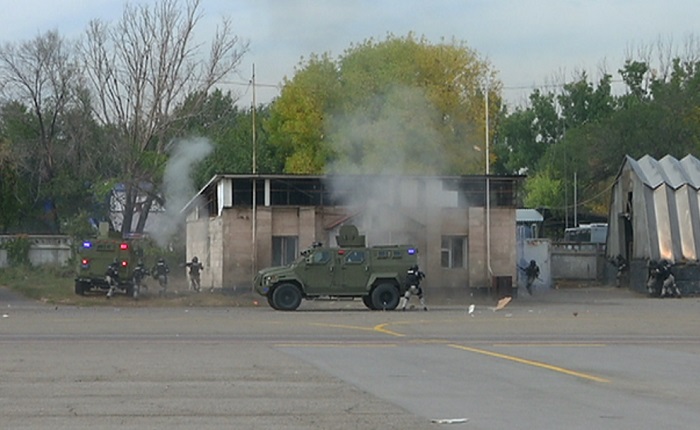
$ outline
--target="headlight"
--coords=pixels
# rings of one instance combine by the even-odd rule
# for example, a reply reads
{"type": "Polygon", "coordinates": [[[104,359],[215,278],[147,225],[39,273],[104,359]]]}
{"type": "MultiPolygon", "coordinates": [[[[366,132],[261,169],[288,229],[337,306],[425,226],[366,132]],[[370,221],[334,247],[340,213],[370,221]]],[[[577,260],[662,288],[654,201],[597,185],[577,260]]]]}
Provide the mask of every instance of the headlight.
{"type": "Polygon", "coordinates": [[[263,285],[267,286],[267,287],[271,286],[277,282],[278,278],[276,275],[269,275],[271,276],[267,276],[264,278],[263,285]]]}

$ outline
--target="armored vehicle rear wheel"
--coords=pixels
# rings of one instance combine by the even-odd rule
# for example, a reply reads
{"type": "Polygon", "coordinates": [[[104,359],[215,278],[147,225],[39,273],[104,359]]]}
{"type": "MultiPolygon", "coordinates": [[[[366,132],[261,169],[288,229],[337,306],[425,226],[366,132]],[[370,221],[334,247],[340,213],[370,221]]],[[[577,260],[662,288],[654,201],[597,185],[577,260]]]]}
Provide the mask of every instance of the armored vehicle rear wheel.
{"type": "Polygon", "coordinates": [[[368,309],[372,310],[376,310],[377,309],[373,306],[371,297],[368,295],[364,295],[366,296],[362,296],[362,300],[364,304],[368,309]]]}
{"type": "Polygon", "coordinates": [[[75,294],[80,295],[85,295],[85,290],[89,288],[89,287],[86,286],[84,282],[80,281],[76,281],[75,284],[75,289],[74,287],[75,294]]]}
{"type": "Polygon", "coordinates": [[[371,301],[374,309],[381,310],[393,310],[398,306],[399,300],[399,292],[395,285],[388,283],[381,283],[371,292],[371,301]]]}
{"type": "Polygon", "coordinates": [[[276,287],[272,294],[272,302],[275,309],[286,311],[296,310],[300,305],[302,298],[301,292],[298,287],[292,284],[285,283],[276,287]]]}

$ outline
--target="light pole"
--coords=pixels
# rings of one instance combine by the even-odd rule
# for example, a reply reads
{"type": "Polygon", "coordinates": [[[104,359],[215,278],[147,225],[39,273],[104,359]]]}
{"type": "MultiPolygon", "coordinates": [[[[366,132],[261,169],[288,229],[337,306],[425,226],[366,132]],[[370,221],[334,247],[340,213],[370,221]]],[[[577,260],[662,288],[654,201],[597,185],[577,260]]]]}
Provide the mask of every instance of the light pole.
{"type": "Polygon", "coordinates": [[[489,134],[489,91],[490,83],[488,77],[484,84],[485,114],[485,197],[486,239],[486,266],[487,272],[486,274],[487,288],[491,288],[492,267],[491,266],[491,240],[490,217],[490,181],[489,177],[490,171],[490,164],[489,159],[490,155],[489,134]]]}

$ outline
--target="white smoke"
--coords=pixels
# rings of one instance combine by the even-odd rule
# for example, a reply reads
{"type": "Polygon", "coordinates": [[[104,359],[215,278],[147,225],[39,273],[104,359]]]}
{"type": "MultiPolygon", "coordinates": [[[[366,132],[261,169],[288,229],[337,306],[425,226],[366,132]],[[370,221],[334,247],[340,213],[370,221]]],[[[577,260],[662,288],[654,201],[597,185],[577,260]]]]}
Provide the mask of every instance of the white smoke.
{"type": "Polygon", "coordinates": [[[194,196],[196,191],[192,177],[192,171],[196,163],[207,157],[213,151],[213,146],[207,138],[191,138],[173,141],[171,154],[165,169],[163,178],[164,186],[165,212],[155,227],[155,231],[149,232],[159,246],[167,246],[174,234],[183,230],[185,216],[181,211],[194,196]]]}
{"type": "Polygon", "coordinates": [[[437,181],[427,178],[444,173],[448,162],[442,138],[435,125],[440,123],[439,114],[426,97],[423,90],[396,86],[387,91],[383,97],[377,97],[361,110],[350,115],[333,118],[326,127],[338,161],[329,168],[329,177],[334,194],[355,213],[360,214],[353,220],[373,244],[397,244],[411,242],[416,238],[404,233],[413,230],[421,223],[421,211],[445,196],[429,192],[438,188],[437,181]],[[425,188],[418,190],[417,181],[406,178],[424,176],[422,181],[425,188]]]}

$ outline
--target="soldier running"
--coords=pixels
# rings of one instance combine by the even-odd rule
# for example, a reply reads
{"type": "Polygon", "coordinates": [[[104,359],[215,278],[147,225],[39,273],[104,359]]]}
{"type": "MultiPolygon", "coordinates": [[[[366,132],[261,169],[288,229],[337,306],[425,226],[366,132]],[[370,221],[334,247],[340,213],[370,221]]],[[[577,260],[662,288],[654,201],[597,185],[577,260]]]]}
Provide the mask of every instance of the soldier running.
{"type": "Polygon", "coordinates": [[[197,256],[194,256],[191,262],[187,262],[185,266],[189,268],[190,286],[194,291],[199,292],[201,289],[201,280],[200,271],[204,268],[201,262],[199,261],[197,256]]]}
{"type": "Polygon", "coordinates": [[[526,288],[529,294],[532,295],[532,286],[535,280],[539,277],[540,271],[539,267],[537,265],[535,260],[531,260],[529,265],[526,268],[522,269],[526,275],[526,288]]]}
{"type": "Polygon", "coordinates": [[[157,279],[159,283],[160,287],[159,294],[161,296],[165,294],[167,290],[168,279],[169,267],[165,261],[161,256],[151,271],[153,277],[157,279]]]}
{"type": "Polygon", "coordinates": [[[143,280],[149,273],[143,262],[139,260],[133,271],[132,277],[133,289],[133,297],[136,298],[140,295],[142,286],[144,287],[146,286],[141,284],[143,280]]]}
{"type": "Polygon", "coordinates": [[[405,294],[401,298],[399,305],[402,311],[405,311],[411,295],[417,295],[419,299],[424,311],[428,310],[424,300],[423,291],[420,285],[422,279],[425,278],[425,273],[419,270],[418,265],[413,265],[408,269],[405,282],[406,290],[405,294]]]}
{"type": "Polygon", "coordinates": [[[109,264],[105,274],[105,280],[107,283],[109,288],[105,298],[111,298],[119,285],[119,268],[120,268],[118,260],[115,258],[112,263],[109,264]]]}

